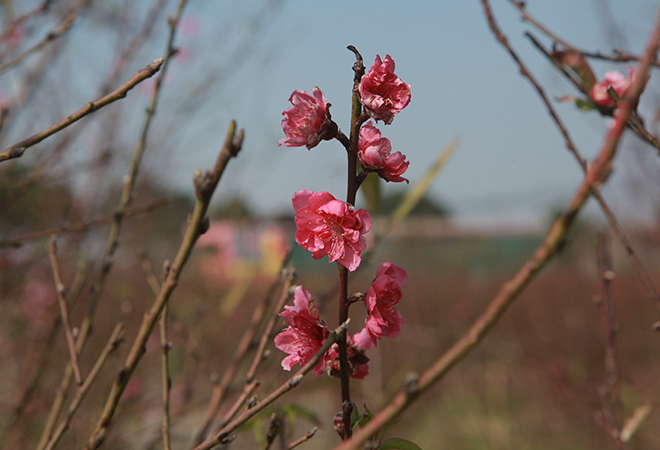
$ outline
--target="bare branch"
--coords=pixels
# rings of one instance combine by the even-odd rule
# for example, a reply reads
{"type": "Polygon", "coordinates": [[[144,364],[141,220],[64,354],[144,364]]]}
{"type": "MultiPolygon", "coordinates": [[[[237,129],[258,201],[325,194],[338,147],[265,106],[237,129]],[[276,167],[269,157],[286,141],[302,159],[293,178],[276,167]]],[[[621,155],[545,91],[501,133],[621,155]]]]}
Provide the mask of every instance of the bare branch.
{"type": "Polygon", "coordinates": [[[236,136],[236,123],[232,122],[227,133],[224,145],[216,162],[213,172],[208,172],[204,175],[198,174],[195,179],[197,201],[191,217],[182,243],[159,293],[150,310],[145,316],[125,362],[115,380],[98,423],[85,448],[89,450],[98,448],[104,442],[111,421],[124,391],[145,350],[145,345],[165,304],[171,296],[178,284],[180,274],[184,267],[192,251],[193,247],[204,227],[206,215],[211,198],[229,160],[237,155],[241,148],[244,135],[242,129],[236,136]]]}
{"type": "Polygon", "coordinates": [[[56,254],[57,253],[56,242],[57,235],[52,235],[49,244],[49,254],[52,267],[56,290],[61,316],[63,326],[65,331],[66,339],[69,350],[71,363],[73,367],[75,380],[78,385],[82,385],[83,381],[75,347],[75,341],[68,314],[65,296],[66,289],[61,280],[59,265],[56,254]]]}
{"type": "Polygon", "coordinates": [[[101,370],[110,353],[116,349],[123,339],[123,334],[124,326],[120,322],[116,326],[108,342],[85,381],[83,385],[79,387],[74,398],[71,403],[65,416],[60,423],[47,445],[45,450],[52,450],[68,427],[70,421],[80,405],[92,384],[101,370]]]}
{"type": "MultiPolygon", "coordinates": [[[[18,236],[4,241],[0,241],[0,248],[11,247],[19,247],[26,242],[41,239],[55,234],[70,233],[81,233],[86,231],[92,227],[97,225],[110,222],[115,219],[116,213],[111,213],[90,220],[86,222],[76,223],[68,223],[57,227],[18,236]]],[[[125,218],[147,212],[166,204],[172,200],[167,197],[161,197],[144,203],[127,208],[124,213],[125,218]]]]}
{"type": "Polygon", "coordinates": [[[11,60],[5,63],[0,65],[0,73],[1,73],[18,64],[28,56],[42,49],[52,42],[58,39],[66,33],[72,26],[76,18],[76,14],[70,13],[63,19],[62,23],[48,33],[41,41],[19,54],[11,60]]]}
{"type": "Polygon", "coordinates": [[[76,122],[86,116],[120,99],[124,98],[131,89],[141,82],[151,77],[160,69],[163,64],[163,58],[158,58],[143,69],[139,70],[129,81],[113,92],[93,102],[89,102],[82,108],[65,119],[50,127],[0,152],[0,162],[20,157],[28,148],[37,144],[52,135],[76,122]]]}

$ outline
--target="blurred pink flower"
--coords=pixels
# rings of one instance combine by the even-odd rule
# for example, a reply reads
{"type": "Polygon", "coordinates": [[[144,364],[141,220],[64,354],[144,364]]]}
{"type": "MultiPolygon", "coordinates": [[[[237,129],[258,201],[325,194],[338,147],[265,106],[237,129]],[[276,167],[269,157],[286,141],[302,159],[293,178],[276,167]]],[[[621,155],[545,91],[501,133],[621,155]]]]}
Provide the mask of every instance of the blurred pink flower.
{"type": "MultiPolygon", "coordinates": [[[[365,351],[373,345],[368,335],[366,327],[360,332],[348,338],[348,349],[349,373],[351,377],[358,379],[364,379],[369,373],[369,365],[368,367],[369,358],[365,355],[365,351]]],[[[339,351],[338,344],[333,344],[330,349],[326,354],[324,358],[325,364],[325,371],[329,376],[340,377],[340,372],[339,351]]]]}
{"type": "Polygon", "coordinates": [[[410,91],[410,85],[404,82],[394,74],[395,64],[388,54],[382,62],[379,55],[377,55],[374,63],[367,73],[362,78],[359,85],[359,91],[360,99],[366,110],[369,115],[376,120],[382,120],[387,124],[391,124],[395,115],[409,104],[411,96],[410,91]]]}
{"type": "Polygon", "coordinates": [[[237,264],[240,259],[239,248],[238,250],[239,233],[235,224],[229,221],[212,221],[206,233],[200,236],[196,244],[201,247],[210,246],[215,247],[220,255],[220,259],[223,265],[229,266],[237,264]]]}
{"type": "Polygon", "coordinates": [[[406,271],[389,262],[385,262],[380,266],[372,283],[365,296],[365,303],[368,314],[366,324],[369,337],[374,344],[377,345],[377,340],[384,336],[392,338],[397,336],[403,323],[403,319],[395,307],[402,297],[401,287],[405,284],[407,277],[406,271]]]}
{"type": "Polygon", "coordinates": [[[186,65],[190,63],[194,60],[194,51],[190,47],[186,46],[184,47],[179,47],[176,52],[172,57],[174,61],[180,64],[186,65]]]}
{"type": "Polygon", "coordinates": [[[400,152],[391,153],[391,144],[388,138],[381,138],[381,133],[371,122],[367,122],[360,130],[359,148],[358,155],[362,163],[365,170],[377,172],[379,176],[387,181],[400,182],[404,181],[408,183],[408,179],[399,176],[407,170],[409,162],[405,160],[405,156],[400,152]]]}
{"type": "Polygon", "coordinates": [[[612,108],[616,107],[616,103],[610,96],[607,89],[611,86],[619,97],[623,96],[631,85],[634,78],[634,69],[629,66],[629,77],[626,77],[617,71],[608,71],[605,75],[602,81],[595,84],[590,91],[590,96],[594,103],[604,107],[612,108]]]}
{"type": "Polygon", "coordinates": [[[328,254],[331,262],[337,261],[352,272],[360,265],[362,251],[366,248],[366,240],[363,235],[371,229],[371,219],[369,213],[362,209],[355,210],[351,205],[336,199],[328,192],[317,193],[306,190],[302,190],[294,194],[292,200],[295,211],[295,221],[297,229],[295,239],[300,246],[311,252],[314,259],[319,259],[328,254]]]}
{"type": "Polygon", "coordinates": [[[195,16],[186,15],[180,19],[180,27],[182,32],[186,37],[193,38],[197,36],[200,28],[199,21],[195,16]]]}
{"type": "Polygon", "coordinates": [[[25,33],[23,29],[20,25],[10,25],[9,29],[2,38],[2,42],[8,47],[13,50],[19,46],[23,41],[25,37],[25,33]]]}
{"type": "Polygon", "coordinates": [[[286,136],[278,141],[278,146],[300,147],[304,145],[309,149],[313,148],[322,140],[329,140],[335,137],[338,130],[337,126],[331,119],[329,111],[330,106],[322,92],[318,87],[314,87],[311,95],[305,91],[297,90],[292,93],[289,99],[293,106],[283,112],[282,128],[286,136]]]}
{"type": "Polygon", "coordinates": [[[31,320],[37,320],[44,319],[50,306],[56,302],[56,298],[54,284],[46,282],[47,280],[39,270],[33,270],[27,275],[23,295],[23,311],[25,316],[31,320]]]}
{"type": "MultiPolygon", "coordinates": [[[[298,285],[294,290],[294,306],[285,306],[285,311],[279,314],[285,318],[289,325],[287,329],[275,336],[274,341],[276,347],[280,350],[289,354],[282,362],[282,367],[289,372],[294,364],[299,364],[302,368],[320,350],[328,335],[328,330],[319,318],[319,312],[314,303],[309,292],[298,285]]],[[[315,367],[313,372],[316,377],[322,375],[324,370],[324,360],[322,359],[315,367]]]]}

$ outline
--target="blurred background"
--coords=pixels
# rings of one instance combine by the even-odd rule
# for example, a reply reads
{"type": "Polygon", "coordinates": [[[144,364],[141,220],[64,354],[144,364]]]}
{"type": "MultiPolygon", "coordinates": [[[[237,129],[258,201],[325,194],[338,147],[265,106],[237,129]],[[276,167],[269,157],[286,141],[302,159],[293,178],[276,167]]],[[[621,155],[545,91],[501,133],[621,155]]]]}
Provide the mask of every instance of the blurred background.
{"type": "MultiPolygon", "coordinates": [[[[370,350],[371,375],[352,384],[358,407],[378,411],[397,390],[406,372],[423,370],[464,332],[500,287],[534,251],[552,220],[583,176],[535,92],[489,30],[479,2],[307,1],[291,0],[189,2],[180,20],[173,57],[163,84],[131,203],[137,214],[126,218],[81,364],[88,373],[117,321],[126,322],[129,344],[153,298],[141,265],[148,259],[157,275],[165,259],[174,257],[194,201],[192,173],[212,167],[231,119],[247,132],[242,153],[230,163],[211,205],[212,230],[200,242],[172,300],[171,363],[174,448],[188,448],[205,414],[215,375],[223,376],[254,310],[275,282],[284,255],[290,247],[298,279],[313,294],[329,326],[335,326],[335,266],[313,259],[293,242],[291,195],[298,190],[328,191],[342,199],[345,191],[345,153],[338,141],[324,142],[314,149],[279,147],[281,114],[293,90],[319,87],[332,105],[332,117],[346,133],[349,127],[353,56],[345,46],[356,45],[369,68],[377,54],[394,58],[397,75],[411,85],[412,101],[382,133],[411,163],[405,177],[416,184],[452,139],[460,145],[416,209],[379,244],[351,283],[352,291],[365,291],[379,264],[391,260],[410,274],[400,309],[405,321],[401,335],[370,350]]],[[[51,232],[57,232],[64,283],[81,291],[70,312],[75,327],[86,314],[90,288],[99,279],[109,228],[155,86],[153,77],[137,86],[126,97],[31,148],[19,159],[0,163],[0,425],[0,444],[9,449],[37,447],[68,357],[63,332],[55,326],[59,313],[46,244],[51,232]]],[[[387,435],[410,439],[425,449],[616,448],[598,421],[606,344],[602,318],[593,298],[600,292],[595,252],[596,233],[606,225],[596,205],[588,204],[563,251],[525,292],[481,347],[403,416],[387,435]]],[[[3,29],[0,39],[0,141],[2,150],[54,123],[126,82],[135,72],[166,53],[169,18],[177,12],[175,0],[1,0],[3,29]]],[[[651,328],[658,316],[617,241],[613,244],[615,298],[624,417],[658,399],[658,338],[651,328]]],[[[614,49],[641,55],[657,11],[657,1],[526,1],[528,11],[558,35],[581,49],[610,53],[614,49]]],[[[658,216],[660,184],[657,150],[628,132],[622,141],[611,181],[603,190],[653,281],[660,275],[658,216]]],[[[494,1],[492,7],[499,25],[551,98],[584,156],[598,153],[609,119],[555,98],[581,95],[522,34],[529,30],[549,49],[553,42],[523,20],[509,1],[494,1]]],[[[333,448],[339,442],[330,423],[338,408],[338,380],[322,377],[306,383],[240,432],[233,448],[257,448],[270,412],[285,416],[284,444],[318,424],[321,428],[307,448],[333,448]]],[[[126,392],[106,445],[112,448],[160,448],[160,405],[159,338],[156,333],[126,392]]],[[[59,447],[82,447],[93,428],[112,380],[128,349],[125,343],[110,359],[59,447]]],[[[638,110],[650,131],[658,135],[658,83],[653,72],[638,110]]],[[[261,373],[261,398],[288,376],[279,365],[284,355],[272,346],[261,373]]],[[[631,448],[658,448],[660,417],[654,410],[631,440],[631,448]]],[[[382,200],[375,228],[393,211],[408,186],[380,183],[382,200]]],[[[627,73],[627,64],[589,60],[599,79],[610,69],[627,73]]],[[[247,357],[230,389],[230,401],[240,393],[247,357]]]]}

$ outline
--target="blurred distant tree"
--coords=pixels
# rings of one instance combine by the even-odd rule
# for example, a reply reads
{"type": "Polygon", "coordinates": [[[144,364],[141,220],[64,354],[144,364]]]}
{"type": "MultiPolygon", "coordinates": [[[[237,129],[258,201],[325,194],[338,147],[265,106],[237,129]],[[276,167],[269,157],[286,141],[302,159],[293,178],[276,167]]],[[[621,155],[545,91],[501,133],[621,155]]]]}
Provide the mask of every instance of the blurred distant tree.
{"type": "MultiPolygon", "coordinates": [[[[446,217],[450,211],[446,206],[436,200],[432,199],[425,195],[420,200],[410,213],[410,215],[436,215],[446,217]]],[[[404,199],[405,193],[404,191],[384,195],[379,206],[378,214],[387,216],[392,214],[404,199]]]]}

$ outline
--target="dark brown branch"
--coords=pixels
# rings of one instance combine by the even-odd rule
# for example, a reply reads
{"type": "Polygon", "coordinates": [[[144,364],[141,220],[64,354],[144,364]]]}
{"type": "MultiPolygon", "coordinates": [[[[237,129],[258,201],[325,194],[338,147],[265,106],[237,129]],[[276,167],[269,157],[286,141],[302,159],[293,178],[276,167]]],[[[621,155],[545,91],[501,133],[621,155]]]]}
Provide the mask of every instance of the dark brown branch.
{"type": "MultiPolygon", "coordinates": [[[[660,11],[659,13],[645,53],[645,57],[638,70],[640,77],[633,83],[628,97],[622,99],[615,123],[609,130],[604,143],[596,159],[589,167],[584,179],[575,192],[571,200],[560,215],[556,218],[547,234],[533,255],[510,280],[504,283],[486,309],[463,336],[422,374],[418,376],[410,377],[414,382],[406,384],[395,396],[369,423],[354,434],[352,438],[343,443],[334,450],[358,450],[376,433],[397,417],[411,404],[432,386],[440,380],[454,367],[476,348],[508,308],[564,244],[570,229],[593,189],[603,184],[609,177],[612,160],[615,155],[622,134],[625,128],[625,119],[636,104],[644,86],[644,78],[649,69],[651,60],[656,53],[660,44],[660,11]]],[[[488,0],[481,0],[485,15],[491,28],[498,38],[503,37],[492,14],[488,0]]]]}

